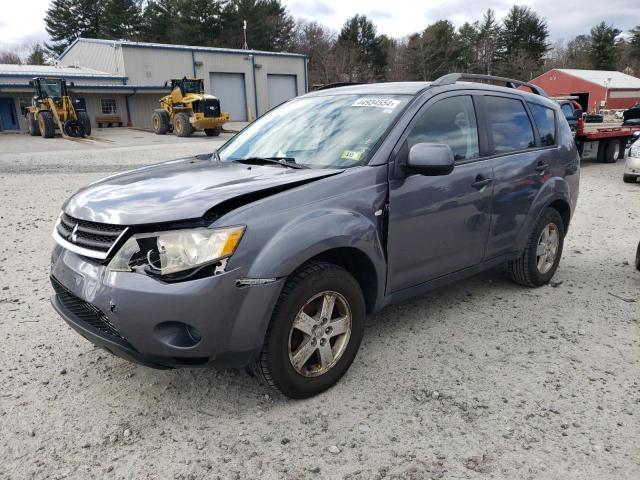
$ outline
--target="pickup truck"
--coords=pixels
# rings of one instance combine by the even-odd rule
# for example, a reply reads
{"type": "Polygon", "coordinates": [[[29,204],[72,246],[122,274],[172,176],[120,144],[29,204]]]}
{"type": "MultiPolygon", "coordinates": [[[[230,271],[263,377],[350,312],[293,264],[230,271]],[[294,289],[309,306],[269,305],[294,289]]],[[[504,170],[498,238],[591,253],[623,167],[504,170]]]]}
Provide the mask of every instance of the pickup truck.
{"type": "Polygon", "coordinates": [[[587,124],[583,118],[583,110],[577,107],[574,101],[567,99],[558,102],[572,130],[580,156],[582,160],[596,160],[602,163],[614,163],[619,159],[623,158],[625,150],[629,141],[634,138],[634,133],[640,131],[640,125],[631,125],[616,123],[587,124]]]}

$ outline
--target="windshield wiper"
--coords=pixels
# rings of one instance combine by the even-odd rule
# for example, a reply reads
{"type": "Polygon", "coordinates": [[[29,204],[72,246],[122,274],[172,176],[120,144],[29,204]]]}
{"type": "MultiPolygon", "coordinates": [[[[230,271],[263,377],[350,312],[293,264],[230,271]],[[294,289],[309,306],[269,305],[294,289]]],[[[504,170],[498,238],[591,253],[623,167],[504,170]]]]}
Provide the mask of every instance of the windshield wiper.
{"type": "Polygon", "coordinates": [[[233,159],[233,160],[238,162],[245,163],[271,163],[281,165],[287,167],[296,169],[300,169],[309,168],[308,166],[296,163],[295,158],[291,157],[247,157],[249,158],[233,159]]]}

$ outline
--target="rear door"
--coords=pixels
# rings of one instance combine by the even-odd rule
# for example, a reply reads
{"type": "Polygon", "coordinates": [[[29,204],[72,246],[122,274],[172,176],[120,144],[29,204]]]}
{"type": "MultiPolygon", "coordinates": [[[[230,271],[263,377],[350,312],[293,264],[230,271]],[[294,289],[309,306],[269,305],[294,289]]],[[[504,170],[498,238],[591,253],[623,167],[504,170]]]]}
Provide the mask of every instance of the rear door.
{"type": "Polygon", "coordinates": [[[0,130],[17,130],[20,128],[16,112],[15,103],[13,98],[0,98],[0,130]]]}
{"type": "Polygon", "coordinates": [[[482,261],[489,229],[493,187],[491,160],[481,157],[477,118],[472,95],[456,92],[437,96],[429,100],[418,113],[400,140],[390,174],[388,249],[388,292],[391,293],[477,264],[482,261]],[[403,169],[409,149],[417,143],[443,143],[449,145],[454,153],[456,164],[450,175],[430,176],[408,173],[403,169]]]}
{"type": "MultiPolygon", "coordinates": [[[[482,123],[486,129],[489,148],[493,158],[494,196],[491,229],[487,245],[487,259],[517,251],[517,238],[525,224],[530,209],[542,186],[551,175],[557,138],[557,124],[554,110],[550,110],[552,131],[545,130],[545,144],[543,145],[528,107],[521,96],[489,92],[479,96],[482,106],[482,123]]],[[[542,116],[547,114],[542,110],[542,116]]]]}

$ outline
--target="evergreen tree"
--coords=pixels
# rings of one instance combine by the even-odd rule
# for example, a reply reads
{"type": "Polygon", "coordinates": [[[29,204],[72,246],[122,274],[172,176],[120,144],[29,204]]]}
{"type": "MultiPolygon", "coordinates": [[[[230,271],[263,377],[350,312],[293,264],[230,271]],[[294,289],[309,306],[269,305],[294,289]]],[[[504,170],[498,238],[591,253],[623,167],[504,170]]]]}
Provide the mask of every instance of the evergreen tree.
{"type": "Polygon", "coordinates": [[[60,54],[78,35],[79,24],[75,16],[75,13],[77,0],[53,0],[46,12],[44,20],[46,30],[53,42],[51,45],[47,45],[47,48],[57,54],[60,54]]]}
{"type": "Polygon", "coordinates": [[[104,38],[113,39],[121,39],[134,40],[138,39],[140,33],[141,19],[142,14],[140,0],[108,0],[104,2],[104,15],[103,22],[101,26],[100,36],[104,38]]]}
{"type": "Polygon", "coordinates": [[[494,68],[498,60],[501,38],[501,28],[496,19],[495,13],[492,9],[488,9],[483,15],[483,17],[477,27],[478,33],[477,53],[478,69],[479,73],[490,75],[494,73],[494,68]]]}
{"type": "Polygon", "coordinates": [[[440,20],[429,26],[420,34],[410,35],[407,46],[408,64],[410,79],[425,81],[432,80],[458,69],[459,59],[462,50],[453,24],[447,20],[440,20]]]}
{"type": "Polygon", "coordinates": [[[591,62],[592,68],[599,70],[613,70],[616,68],[619,54],[616,43],[616,38],[622,31],[607,25],[604,21],[591,29],[591,44],[589,50],[589,58],[591,62]]]}
{"type": "Polygon", "coordinates": [[[364,15],[357,15],[346,21],[337,39],[338,50],[343,52],[342,56],[350,58],[349,79],[353,81],[368,81],[374,79],[382,79],[387,62],[387,46],[385,38],[377,35],[377,30],[373,22],[364,15]]]}
{"type": "Polygon", "coordinates": [[[503,25],[501,37],[501,49],[502,59],[499,71],[506,76],[522,79],[530,79],[542,65],[544,57],[548,49],[547,39],[549,35],[546,22],[527,6],[513,6],[503,21],[503,25]]]}
{"type": "Polygon", "coordinates": [[[26,62],[26,63],[30,65],[47,65],[47,60],[45,51],[41,44],[37,43],[32,46],[26,62]]]}
{"type": "Polygon", "coordinates": [[[292,43],[295,24],[293,19],[279,0],[229,0],[224,6],[221,13],[222,33],[220,40],[221,45],[233,48],[242,48],[244,44],[243,29],[243,22],[247,20],[247,41],[249,49],[261,50],[280,51],[288,49],[292,43]]]}
{"type": "Polygon", "coordinates": [[[460,70],[464,72],[474,73],[478,73],[478,50],[479,34],[477,24],[473,25],[466,21],[458,30],[459,56],[456,63],[457,63],[460,70]]]}

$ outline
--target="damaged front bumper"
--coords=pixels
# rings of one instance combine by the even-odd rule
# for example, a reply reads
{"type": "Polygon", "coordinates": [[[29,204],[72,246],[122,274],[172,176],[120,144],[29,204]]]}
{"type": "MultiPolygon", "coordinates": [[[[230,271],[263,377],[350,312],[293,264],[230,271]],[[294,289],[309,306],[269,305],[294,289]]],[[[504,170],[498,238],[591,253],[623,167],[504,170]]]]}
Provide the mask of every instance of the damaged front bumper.
{"type": "Polygon", "coordinates": [[[260,351],[269,321],[284,280],[279,278],[267,283],[247,284],[240,282],[240,269],[231,270],[217,275],[174,283],[166,283],[142,274],[127,272],[111,272],[102,264],[57,246],[52,256],[51,277],[56,294],[51,299],[53,307],[72,328],[93,343],[120,357],[154,368],[166,368],[216,365],[239,368],[248,365],[260,351]]]}

